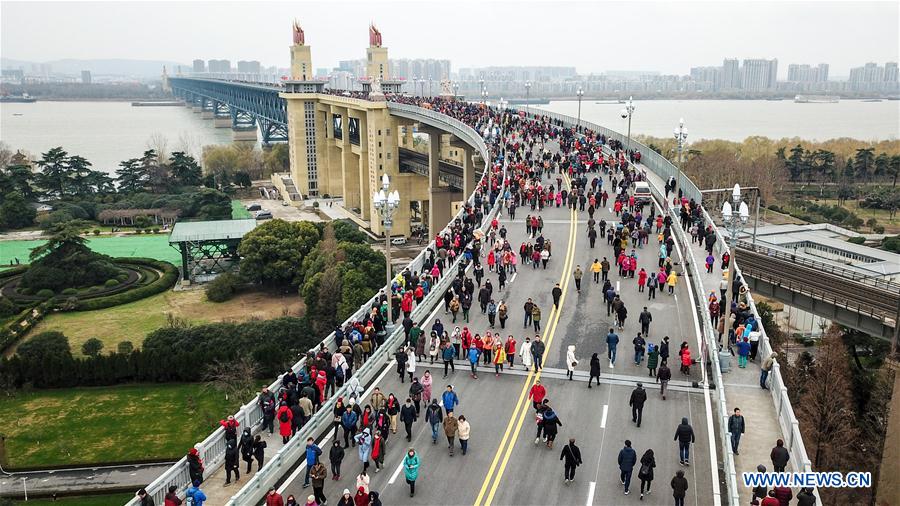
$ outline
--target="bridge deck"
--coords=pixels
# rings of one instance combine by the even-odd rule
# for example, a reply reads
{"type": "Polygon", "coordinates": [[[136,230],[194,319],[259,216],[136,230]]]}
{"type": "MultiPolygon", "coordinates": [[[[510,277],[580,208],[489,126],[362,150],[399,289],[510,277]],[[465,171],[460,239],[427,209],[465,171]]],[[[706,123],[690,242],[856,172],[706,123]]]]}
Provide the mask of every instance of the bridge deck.
{"type": "MultiPolygon", "coordinates": [[[[462,401],[457,413],[466,415],[472,426],[469,455],[449,457],[443,434],[436,445],[430,443],[430,428],[420,420],[415,424],[412,443],[406,443],[402,428],[389,439],[384,471],[376,474],[370,467],[371,488],[380,492],[384,504],[474,504],[483,488],[484,505],[494,483],[486,480],[497,457],[496,473],[502,473],[492,498],[492,504],[546,504],[546,497],[556,497],[560,504],[586,503],[593,492],[592,504],[621,504],[623,498],[616,459],[625,438],[631,438],[639,457],[648,447],[655,450],[657,464],[655,492],[644,499],[647,504],[670,504],[671,498],[668,482],[677,469],[685,469],[689,481],[688,504],[702,505],[710,503],[713,476],[711,472],[709,440],[702,392],[688,386],[701,378],[696,366],[688,378],[675,369],[668,399],[664,402],[645,365],[634,366],[631,339],[638,331],[637,316],[646,303],[655,317],[650,329],[650,340],[658,343],[664,334],[670,334],[674,349],[684,339],[696,346],[687,288],[681,283],[672,297],[661,293],[648,303],[646,294],[637,292],[636,280],[621,279],[614,271],[610,279],[621,282],[621,292],[630,312],[622,337],[614,370],[606,359],[605,335],[612,321],[606,316],[599,285],[591,283],[588,267],[595,257],[612,256],[612,248],[601,238],[592,251],[586,237],[586,212],[577,213],[574,241],[569,241],[572,216],[565,208],[550,208],[540,213],[545,220],[544,236],[553,242],[553,255],[546,270],[522,264],[506,289],[498,293],[497,274],[488,273],[498,300],[505,299],[511,311],[507,327],[520,343],[535,333],[522,328],[522,304],[531,296],[543,310],[544,339],[548,341],[546,356],[547,372],[542,375],[551,403],[563,422],[554,451],[534,443],[534,418],[530,403],[514,418],[527,377],[518,362],[513,371],[494,377],[491,369],[481,367],[478,380],[472,380],[464,363],[444,381],[441,366],[417,367],[417,376],[429,368],[435,376],[433,391],[436,395],[452,382],[462,401]],[[570,436],[576,438],[584,459],[575,484],[564,486],[559,451],[570,436]],[[690,418],[697,435],[689,468],[680,467],[673,433],[682,416],[690,418]],[[423,460],[415,498],[411,500],[399,465],[408,446],[415,447],[423,460]],[[631,423],[628,399],[636,381],[643,381],[650,392],[641,429],[631,423]],[[590,356],[594,351],[601,355],[604,384],[589,391],[585,385],[590,356]],[[574,344],[579,362],[576,382],[565,381],[565,354],[568,344],[574,344]],[[566,292],[557,324],[550,292],[555,282],[560,282],[566,292]],[[576,263],[586,271],[581,295],[576,292],[570,276],[576,263]],[[501,444],[508,430],[512,450],[504,461],[501,444]]],[[[348,448],[340,481],[326,480],[325,493],[330,501],[337,501],[344,487],[353,491],[361,465],[354,448],[348,448]]],[[[508,237],[514,248],[527,239],[523,220],[529,209],[519,209],[515,220],[501,219],[509,231],[508,237]]],[[[405,396],[409,383],[401,384],[390,365],[377,383],[384,392],[405,396]]],[[[302,489],[303,466],[281,489],[302,501],[313,489],[302,489]]],[[[488,328],[487,317],[474,305],[469,329],[483,334],[488,328]]],[[[651,248],[638,249],[640,267],[655,270],[656,258],[651,248]]],[[[448,326],[449,318],[439,307],[430,319],[439,318],[448,326]]],[[[598,210],[595,218],[615,219],[610,210],[598,210]]],[[[631,493],[639,496],[639,483],[635,471],[631,493]]]]}
{"type": "MultiPolygon", "coordinates": [[[[730,410],[740,408],[745,420],[746,431],[740,442],[739,453],[735,458],[735,467],[738,477],[741,504],[749,504],[751,490],[742,486],[741,473],[755,471],[757,465],[762,464],[772,471],[769,454],[777,439],[784,438],[778,419],[772,397],[768,391],[761,388],[759,384],[761,362],[765,357],[758,356],[756,361],[750,361],[744,369],[738,368],[736,357],[732,359],[730,372],[723,375],[724,386],[730,410]]],[[[706,273],[705,266],[706,250],[698,243],[689,245],[695,260],[700,263],[697,267],[704,289],[704,294],[697,294],[705,298],[712,292],[719,293],[719,284],[722,277],[721,260],[717,259],[712,273],[706,273]]],[[[665,181],[647,168],[640,165],[646,171],[649,182],[654,185],[664,194],[665,181]]],[[[728,302],[730,305],[731,293],[729,284],[728,302]]],[[[723,343],[727,338],[727,333],[723,338],[723,343]]]]}

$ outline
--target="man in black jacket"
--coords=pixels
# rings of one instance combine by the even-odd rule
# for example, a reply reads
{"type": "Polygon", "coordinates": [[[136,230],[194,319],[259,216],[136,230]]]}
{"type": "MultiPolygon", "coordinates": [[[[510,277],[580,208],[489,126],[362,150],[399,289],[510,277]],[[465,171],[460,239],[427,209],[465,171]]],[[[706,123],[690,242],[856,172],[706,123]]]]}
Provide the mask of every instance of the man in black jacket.
{"type": "Polygon", "coordinates": [[[565,484],[567,485],[574,480],[576,467],[582,464],[582,460],[580,450],[575,444],[575,439],[570,437],[568,444],[564,446],[561,453],[560,460],[564,460],[564,466],[565,484]]]}
{"type": "Polygon", "coordinates": [[[400,419],[404,424],[407,436],[407,442],[411,441],[412,424],[416,421],[418,415],[416,410],[412,403],[412,398],[407,398],[406,402],[402,407],[400,411],[400,419]]]}
{"type": "Polygon", "coordinates": [[[741,436],[745,431],[745,424],[744,419],[739,408],[734,408],[734,414],[729,417],[728,424],[728,429],[731,434],[731,440],[732,450],[735,455],[739,455],[738,449],[741,436]]]}
{"type": "Polygon", "coordinates": [[[637,423],[637,427],[641,427],[642,413],[644,404],[647,399],[646,390],[643,389],[642,384],[639,382],[633,391],[630,398],[629,403],[632,409],[632,421],[637,423]]]}
{"type": "Polygon", "coordinates": [[[694,432],[686,417],[683,417],[681,423],[676,430],[674,440],[677,440],[679,444],[679,456],[681,465],[689,465],[689,458],[690,444],[695,442],[694,432]]]}
{"type": "Polygon", "coordinates": [[[770,455],[775,472],[784,472],[787,464],[790,458],[788,450],[784,447],[784,443],[782,439],[778,439],[776,443],[776,447],[773,448],[770,455]]]}

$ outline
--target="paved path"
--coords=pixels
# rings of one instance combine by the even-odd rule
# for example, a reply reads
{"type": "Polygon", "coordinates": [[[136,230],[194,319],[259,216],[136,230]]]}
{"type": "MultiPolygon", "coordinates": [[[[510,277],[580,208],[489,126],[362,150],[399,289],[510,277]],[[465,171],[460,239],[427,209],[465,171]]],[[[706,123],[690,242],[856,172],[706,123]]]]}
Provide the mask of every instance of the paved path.
{"type": "MultiPolygon", "coordinates": [[[[566,346],[575,344],[580,374],[586,374],[591,352],[606,356],[605,336],[612,320],[606,316],[599,285],[594,285],[586,272],[581,295],[576,292],[570,274],[576,263],[586,271],[595,257],[612,256],[612,248],[599,238],[595,249],[589,249],[584,224],[588,213],[578,213],[572,236],[572,214],[565,208],[550,208],[541,213],[545,221],[544,236],[553,242],[553,255],[546,270],[522,264],[506,290],[498,294],[496,274],[489,273],[497,299],[505,299],[511,311],[507,327],[521,343],[535,333],[522,328],[522,306],[529,296],[542,307],[547,371],[542,375],[551,403],[563,422],[554,451],[534,443],[534,416],[529,403],[519,401],[533,377],[518,371],[494,376],[487,370],[479,371],[479,379],[474,381],[463,367],[443,381],[441,366],[427,366],[435,376],[434,390],[437,395],[449,381],[462,399],[456,415],[464,414],[473,426],[468,455],[450,457],[442,434],[437,445],[430,442],[430,428],[420,421],[416,423],[411,444],[400,434],[389,437],[385,471],[376,474],[370,467],[371,488],[380,492],[384,504],[546,504],[549,496],[559,504],[610,504],[639,503],[636,470],[630,496],[624,498],[615,460],[625,438],[631,438],[640,457],[647,448],[654,448],[657,463],[654,492],[642,502],[648,504],[671,504],[669,481],[677,469],[685,469],[690,486],[686,504],[703,505],[711,503],[712,483],[709,440],[702,389],[676,388],[663,402],[645,367],[633,365],[630,340],[638,331],[637,316],[645,303],[655,317],[650,329],[650,340],[658,343],[664,334],[670,335],[673,351],[684,340],[696,351],[696,335],[686,284],[680,283],[673,297],[661,293],[651,301],[637,291],[636,281],[611,274],[612,281],[621,281],[621,293],[629,312],[614,370],[603,360],[603,386],[588,390],[582,375],[570,383],[563,374],[566,346]],[[564,486],[559,451],[569,437],[575,437],[585,461],[574,484],[564,486]],[[698,439],[692,450],[692,467],[679,467],[674,432],[682,417],[689,417],[698,439]],[[416,447],[422,463],[416,498],[411,498],[399,467],[407,447],[416,447]],[[641,429],[632,424],[627,400],[638,378],[645,378],[649,394],[641,429]],[[560,281],[566,292],[557,321],[550,291],[560,281]]],[[[355,492],[355,478],[362,467],[354,448],[347,449],[341,481],[326,480],[325,493],[331,503],[337,502],[344,487],[355,492]]],[[[530,209],[519,208],[516,221],[500,220],[509,230],[508,238],[515,249],[526,238],[523,220],[530,209]]],[[[301,503],[313,490],[301,488],[304,471],[302,464],[282,487],[285,497],[292,493],[301,503]]],[[[383,378],[376,381],[383,392],[405,396],[409,384],[401,384],[389,365],[383,378]]],[[[652,245],[638,250],[640,267],[656,270],[657,259],[652,245]]],[[[473,333],[489,330],[486,319],[475,305],[469,326],[473,333]]],[[[688,378],[680,375],[676,366],[673,379],[683,386],[700,379],[698,366],[688,378]]],[[[594,217],[614,219],[610,210],[600,210],[594,217]]],[[[448,314],[433,315],[449,325],[448,314]]],[[[322,444],[326,457],[330,439],[322,444]]],[[[426,367],[416,369],[419,376],[426,367]]]]}
{"type": "MultiPolygon", "coordinates": [[[[744,369],[737,368],[737,357],[732,358],[730,371],[722,376],[730,412],[739,407],[745,419],[746,431],[740,442],[739,454],[734,457],[741,503],[747,505],[750,501],[751,489],[742,487],[741,472],[755,472],[757,465],[762,464],[772,471],[771,461],[769,454],[777,439],[785,439],[776,414],[774,402],[770,391],[762,389],[759,383],[761,362],[766,357],[758,356],[756,361],[750,361],[744,369]]],[[[697,269],[704,287],[704,299],[712,292],[719,293],[719,284],[722,277],[721,260],[717,259],[712,273],[706,273],[705,266],[706,250],[698,243],[691,245],[691,250],[698,265],[697,269]]],[[[665,182],[648,168],[640,165],[646,171],[649,181],[664,193],[665,182]]],[[[731,300],[730,285],[727,295],[729,305],[731,300]]],[[[725,334],[723,341],[728,340],[725,334]]]]}

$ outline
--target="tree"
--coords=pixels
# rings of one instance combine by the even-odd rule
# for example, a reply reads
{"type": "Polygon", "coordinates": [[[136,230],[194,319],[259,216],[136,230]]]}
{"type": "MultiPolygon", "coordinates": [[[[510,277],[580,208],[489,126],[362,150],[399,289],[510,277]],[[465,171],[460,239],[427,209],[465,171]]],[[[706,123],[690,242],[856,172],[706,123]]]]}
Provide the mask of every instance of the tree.
{"type": "Polygon", "coordinates": [[[2,197],[2,203],[0,203],[0,228],[18,229],[32,225],[36,217],[36,209],[26,201],[21,192],[17,191],[13,191],[2,197]]]}
{"type": "Polygon", "coordinates": [[[16,352],[22,360],[40,364],[47,357],[51,357],[71,358],[71,349],[67,337],[59,331],[47,331],[38,334],[23,343],[17,348],[16,352]]]}
{"type": "Polygon", "coordinates": [[[184,186],[199,186],[202,175],[202,171],[199,165],[194,158],[181,151],[175,151],[170,158],[170,164],[172,175],[178,184],[184,186]]]}
{"type": "Polygon", "coordinates": [[[851,391],[850,373],[846,357],[846,351],[836,326],[831,326],[819,345],[813,367],[803,387],[805,395],[793,398],[796,414],[799,421],[805,444],[815,470],[824,471],[846,469],[846,463],[857,435],[851,391]]]}
{"type": "Polygon", "coordinates": [[[118,176],[116,180],[120,191],[126,193],[136,193],[145,191],[149,183],[149,174],[141,164],[139,159],[134,158],[120,162],[120,167],[116,172],[118,176]]]}
{"type": "Polygon", "coordinates": [[[202,380],[207,383],[207,387],[224,393],[226,401],[233,397],[241,400],[250,396],[255,391],[256,383],[256,378],[259,373],[258,363],[251,357],[245,355],[235,360],[226,362],[218,360],[207,366],[202,380]]]}
{"type": "Polygon", "coordinates": [[[220,191],[210,188],[201,188],[194,196],[194,207],[198,211],[194,214],[198,219],[207,220],[226,220],[231,219],[232,214],[231,199],[225,194],[220,191]]]}
{"type": "Polygon", "coordinates": [[[122,355],[127,355],[131,354],[134,349],[133,343],[127,340],[126,341],[122,341],[117,344],[117,352],[122,355]]]}
{"type": "Polygon", "coordinates": [[[20,164],[8,166],[3,173],[5,180],[4,188],[8,188],[13,191],[18,191],[27,201],[35,201],[37,196],[33,184],[35,180],[35,174],[28,165],[20,164]]]}
{"type": "Polygon", "coordinates": [[[233,183],[243,188],[248,188],[252,186],[252,181],[250,176],[247,172],[243,171],[236,171],[233,175],[233,183]]]}
{"type": "Polygon", "coordinates": [[[47,288],[56,292],[66,288],[75,288],[100,284],[121,274],[121,270],[114,265],[109,257],[94,252],[86,246],[86,239],[79,234],[89,225],[79,219],[55,226],[49,231],[51,235],[47,242],[33,249],[30,255],[31,265],[22,277],[21,286],[38,290],[47,288]]]}
{"type": "Polygon", "coordinates": [[[874,175],[877,177],[887,177],[889,174],[889,170],[891,158],[886,152],[881,152],[874,160],[874,175]]]}
{"type": "Polygon", "coordinates": [[[895,187],[896,186],[898,177],[900,177],[900,155],[895,155],[891,157],[891,159],[888,168],[888,173],[892,179],[892,186],[895,187]]]}
{"type": "Polygon", "coordinates": [[[62,147],[56,147],[42,154],[42,159],[36,162],[41,169],[41,175],[39,179],[39,184],[45,191],[49,195],[59,197],[65,196],[69,187],[70,181],[70,170],[68,154],[62,147]]]}
{"type": "Polygon", "coordinates": [[[805,172],[806,164],[806,160],[804,156],[805,151],[801,145],[798,144],[790,150],[791,154],[785,163],[789,172],[791,181],[796,181],[805,172]]]}
{"type": "Polygon", "coordinates": [[[318,335],[325,335],[338,324],[338,312],[342,299],[342,287],[340,270],[337,266],[333,265],[318,273],[304,285],[302,292],[307,308],[307,313],[314,333],[318,335]]]}
{"type": "Polygon", "coordinates": [[[319,241],[319,231],[311,222],[287,222],[276,218],[265,223],[244,236],[238,250],[241,257],[240,268],[243,276],[255,282],[269,284],[285,288],[299,286],[303,281],[302,265],[304,259],[319,241]]]}
{"type": "Polygon", "coordinates": [[[268,151],[264,152],[264,167],[268,173],[287,172],[290,168],[290,162],[288,145],[283,143],[274,144],[268,151]]]}
{"type": "Polygon", "coordinates": [[[75,155],[68,158],[69,174],[72,195],[84,195],[92,193],[92,189],[89,183],[91,174],[93,172],[90,168],[92,163],[80,156],[75,155]]]}
{"type": "Polygon", "coordinates": [[[856,153],[853,166],[855,172],[858,177],[867,182],[871,179],[874,163],[874,148],[861,148],[856,150],[856,153]]]}
{"type": "Polygon", "coordinates": [[[81,349],[84,355],[94,357],[98,356],[101,352],[104,346],[103,342],[97,338],[90,338],[84,342],[81,349]]]}

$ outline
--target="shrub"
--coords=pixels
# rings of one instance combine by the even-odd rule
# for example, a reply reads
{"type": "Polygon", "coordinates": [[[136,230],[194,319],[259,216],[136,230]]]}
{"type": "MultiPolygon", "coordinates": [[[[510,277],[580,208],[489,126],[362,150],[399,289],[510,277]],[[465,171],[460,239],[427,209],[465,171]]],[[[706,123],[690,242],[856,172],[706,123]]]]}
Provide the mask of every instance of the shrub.
{"type": "Polygon", "coordinates": [[[865,237],[861,236],[856,236],[858,237],[852,237],[847,240],[847,242],[854,244],[860,245],[864,244],[865,240],[865,237]]]}
{"type": "Polygon", "coordinates": [[[33,295],[34,295],[34,289],[33,289],[29,287],[24,287],[26,288],[20,288],[17,290],[20,294],[28,296],[33,295]]]}
{"type": "Polygon", "coordinates": [[[884,239],[882,243],[882,249],[895,252],[900,254],[900,235],[896,236],[890,237],[884,239]]]}
{"type": "Polygon", "coordinates": [[[0,317],[8,317],[13,315],[18,312],[18,306],[9,299],[5,297],[0,297],[0,317]]]}
{"type": "Polygon", "coordinates": [[[142,233],[142,229],[138,228],[139,229],[135,229],[134,233],[136,234],[140,234],[142,233]]]}
{"type": "Polygon", "coordinates": [[[312,204],[314,208],[319,208],[320,205],[318,201],[314,201],[313,204],[312,204]]]}
{"type": "Polygon", "coordinates": [[[104,297],[98,297],[80,301],[76,309],[82,311],[100,309],[136,301],[168,290],[177,282],[179,275],[178,269],[170,263],[146,258],[117,258],[116,263],[146,266],[163,272],[162,276],[149,284],[104,297]]]}
{"type": "Polygon", "coordinates": [[[160,230],[158,227],[154,227],[152,230],[152,231],[154,234],[158,234],[160,230]]]}
{"type": "Polygon", "coordinates": [[[94,357],[100,354],[104,346],[103,342],[97,338],[93,337],[83,343],[81,350],[84,355],[94,357]]]}
{"type": "Polygon", "coordinates": [[[42,299],[47,299],[51,298],[55,295],[54,294],[53,290],[45,288],[38,291],[36,295],[42,299]]]}
{"type": "Polygon", "coordinates": [[[873,227],[873,232],[877,234],[884,234],[885,230],[884,226],[880,225],[877,225],[873,227]]]}
{"type": "Polygon", "coordinates": [[[123,272],[124,273],[117,274],[115,278],[121,282],[125,282],[128,278],[129,277],[128,274],[123,272]]]}
{"type": "Polygon", "coordinates": [[[223,302],[232,298],[241,282],[239,277],[231,273],[223,273],[218,276],[211,282],[207,284],[205,289],[208,300],[212,302],[223,302]]]}
{"type": "Polygon", "coordinates": [[[125,355],[129,354],[133,351],[134,347],[132,341],[122,341],[117,344],[117,353],[125,355]]]}
{"type": "Polygon", "coordinates": [[[101,233],[100,229],[93,229],[92,231],[93,235],[97,236],[98,235],[101,233]]]}
{"type": "Polygon", "coordinates": [[[75,295],[79,292],[74,288],[67,288],[63,290],[62,290],[61,294],[64,295],[75,295]]]}
{"type": "Polygon", "coordinates": [[[104,286],[108,288],[114,287],[119,285],[120,283],[117,279],[113,278],[109,279],[104,282],[104,286]]]}

